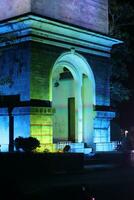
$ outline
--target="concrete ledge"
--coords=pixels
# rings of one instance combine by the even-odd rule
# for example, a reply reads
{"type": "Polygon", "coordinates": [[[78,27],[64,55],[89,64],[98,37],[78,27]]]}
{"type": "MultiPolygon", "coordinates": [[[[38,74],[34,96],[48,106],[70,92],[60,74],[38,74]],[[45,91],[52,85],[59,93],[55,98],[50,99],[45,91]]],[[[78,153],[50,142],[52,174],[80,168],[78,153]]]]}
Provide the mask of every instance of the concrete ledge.
{"type": "MultiPolygon", "coordinates": [[[[81,28],[77,28],[70,25],[66,25],[62,23],[58,22],[53,21],[55,20],[46,19],[42,17],[39,17],[35,15],[28,15],[24,17],[18,17],[18,19],[12,20],[11,20],[7,23],[1,23],[0,27],[1,37],[6,37],[6,34],[10,35],[12,41],[8,42],[15,43],[20,43],[26,41],[34,41],[52,45],[63,47],[69,49],[74,48],[79,51],[93,54],[106,57],[110,57],[110,52],[113,45],[116,44],[121,43],[121,41],[90,31],[84,30],[81,28]]],[[[1,41],[0,46],[6,46],[7,44],[6,42],[2,42],[1,41]]]]}

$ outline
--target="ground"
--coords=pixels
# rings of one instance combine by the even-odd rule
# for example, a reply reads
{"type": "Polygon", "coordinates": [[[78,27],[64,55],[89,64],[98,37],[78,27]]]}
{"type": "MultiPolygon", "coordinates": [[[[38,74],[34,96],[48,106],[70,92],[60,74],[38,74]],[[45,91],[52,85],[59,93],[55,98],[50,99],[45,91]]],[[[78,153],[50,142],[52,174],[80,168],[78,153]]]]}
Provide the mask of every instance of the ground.
{"type": "MultiPolygon", "coordinates": [[[[13,196],[15,200],[32,200],[36,199],[40,200],[63,199],[92,200],[94,196],[96,200],[112,200],[116,199],[121,200],[133,200],[134,170],[132,165],[126,165],[126,163],[120,165],[117,163],[107,163],[102,163],[92,164],[85,163],[83,170],[81,170],[76,172],[58,171],[54,173],[46,174],[41,168],[41,172],[37,171],[33,174],[33,171],[31,174],[24,171],[18,169],[16,174],[10,172],[6,173],[5,171],[1,172],[1,195],[4,195],[4,200],[9,198],[9,194],[12,200],[13,196]]],[[[10,163],[9,165],[9,171],[10,169],[10,163]]]]}

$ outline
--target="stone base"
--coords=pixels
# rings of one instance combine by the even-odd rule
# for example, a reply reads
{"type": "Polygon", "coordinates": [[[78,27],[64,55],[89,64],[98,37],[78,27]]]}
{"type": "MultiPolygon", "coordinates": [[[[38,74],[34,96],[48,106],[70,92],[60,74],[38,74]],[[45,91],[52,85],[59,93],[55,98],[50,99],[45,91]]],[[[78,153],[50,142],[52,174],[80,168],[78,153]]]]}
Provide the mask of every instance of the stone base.
{"type": "Polygon", "coordinates": [[[8,152],[9,150],[9,145],[7,144],[1,144],[0,147],[0,152],[8,152]]]}
{"type": "Polygon", "coordinates": [[[117,142],[105,142],[107,143],[104,142],[102,143],[96,143],[96,151],[104,151],[102,152],[109,151],[114,151],[115,150],[117,146],[117,142]]]}

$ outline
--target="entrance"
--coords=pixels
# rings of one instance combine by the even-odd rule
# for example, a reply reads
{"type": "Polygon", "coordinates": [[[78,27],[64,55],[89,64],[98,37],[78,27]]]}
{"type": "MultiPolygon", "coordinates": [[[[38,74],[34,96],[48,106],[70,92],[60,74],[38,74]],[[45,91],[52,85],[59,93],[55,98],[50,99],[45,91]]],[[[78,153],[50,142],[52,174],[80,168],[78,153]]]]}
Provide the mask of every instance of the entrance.
{"type": "Polygon", "coordinates": [[[55,109],[55,113],[53,119],[53,138],[54,142],[70,141],[77,143],[86,143],[92,145],[93,141],[93,130],[94,112],[93,108],[95,104],[95,83],[93,74],[91,69],[89,65],[85,59],[80,55],[74,52],[68,52],[61,55],[57,60],[53,68],[52,72],[51,83],[52,105],[55,109]]]}
{"type": "Polygon", "coordinates": [[[72,74],[69,70],[69,69],[63,66],[63,67],[60,68],[60,71],[55,71],[55,75],[52,80],[52,89],[53,99],[52,104],[56,111],[53,118],[53,123],[54,141],[64,141],[71,141],[75,142],[75,83],[74,78],[72,74]]]}
{"type": "Polygon", "coordinates": [[[75,142],[75,99],[73,96],[72,98],[68,98],[68,140],[74,142],[75,142]]]}

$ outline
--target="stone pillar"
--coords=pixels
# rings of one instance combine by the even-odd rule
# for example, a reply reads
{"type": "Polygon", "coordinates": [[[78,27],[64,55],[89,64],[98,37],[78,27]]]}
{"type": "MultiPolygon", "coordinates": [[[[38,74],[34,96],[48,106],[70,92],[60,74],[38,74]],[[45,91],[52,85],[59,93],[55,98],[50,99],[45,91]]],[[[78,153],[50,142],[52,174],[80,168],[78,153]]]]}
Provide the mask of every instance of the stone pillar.
{"type": "Polygon", "coordinates": [[[99,151],[107,151],[112,150],[112,143],[110,141],[110,120],[111,120],[115,117],[115,113],[114,112],[106,111],[96,111],[96,117],[94,121],[94,142],[96,145],[96,150],[99,151]]]}
{"type": "Polygon", "coordinates": [[[82,101],[81,86],[80,82],[77,83],[76,81],[76,109],[75,107],[76,111],[75,110],[76,114],[76,142],[83,142],[83,120],[82,101]]]}
{"type": "Polygon", "coordinates": [[[14,150],[14,117],[12,113],[13,107],[9,107],[8,109],[9,119],[9,152],[13,152],[14,150]]]}

